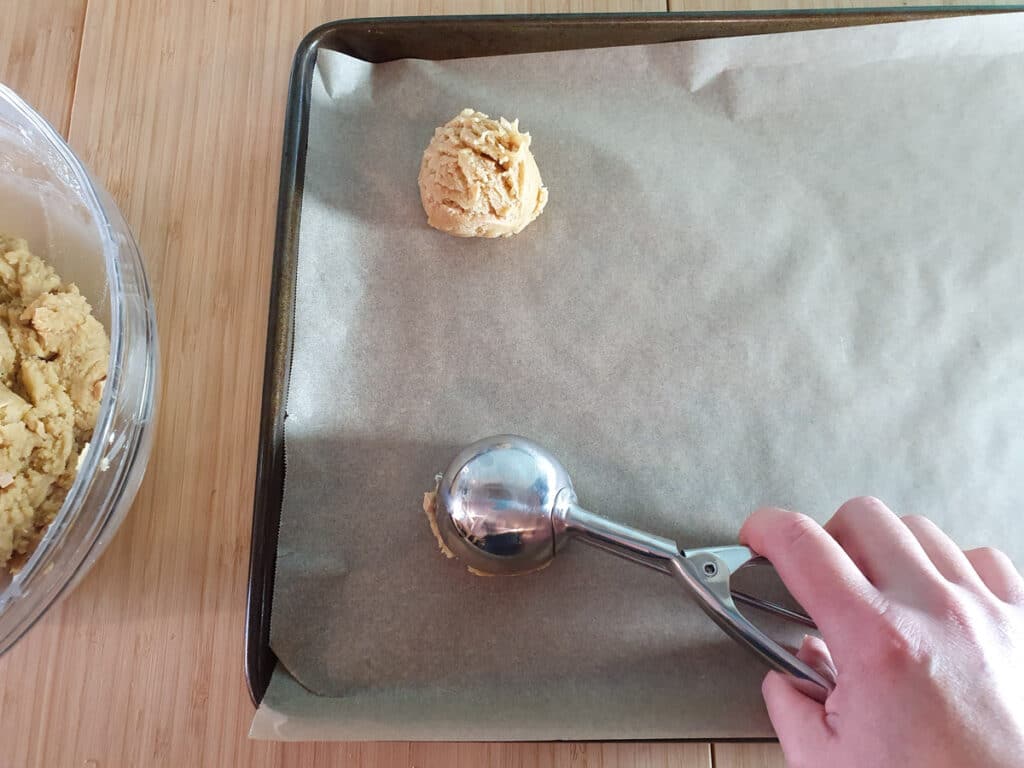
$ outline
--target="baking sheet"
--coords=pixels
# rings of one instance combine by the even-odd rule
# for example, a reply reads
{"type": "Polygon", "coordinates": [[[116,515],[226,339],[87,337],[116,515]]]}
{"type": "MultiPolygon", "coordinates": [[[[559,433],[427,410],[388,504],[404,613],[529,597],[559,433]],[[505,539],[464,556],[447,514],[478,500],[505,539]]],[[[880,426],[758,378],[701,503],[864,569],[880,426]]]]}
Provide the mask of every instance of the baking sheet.
{"type": "Polygon", "coordinates": [[[751,508],[768,503],[797,507],[823,520],[847,496],[871,491],[902,512],[927,512],[966,545],[997,542],[1019,560],[1024,552],[1013,526],[1015,469],[1022,465],[1024,334],[1017,317],[1024,280],[1023,148],[1024,21],[1017,15],[608,50],[443,62],[407,61],[373,65],[323,50],[313,88],[298,265],[294,354],[286,426],[287,471],[272,622],[272,647],[281,661],[253,724],[253,735],[267,738],[484,739],[721,737],[770,735],[757,687],[763,669],[708,622],[668,579],[577,546],[542,574],[516,579],[475,579],[439,556],[419,512],[420,494],[460,445],[493,432],[518,432],[541,440],[564,458],[585,505],[692,546],[729,542],[751,508]],[[465,106],[522,119],[552,198],[541,219],[511,241],[458,241],[425,228],[415,185],[419,157],[434,127],[465,106]]]}

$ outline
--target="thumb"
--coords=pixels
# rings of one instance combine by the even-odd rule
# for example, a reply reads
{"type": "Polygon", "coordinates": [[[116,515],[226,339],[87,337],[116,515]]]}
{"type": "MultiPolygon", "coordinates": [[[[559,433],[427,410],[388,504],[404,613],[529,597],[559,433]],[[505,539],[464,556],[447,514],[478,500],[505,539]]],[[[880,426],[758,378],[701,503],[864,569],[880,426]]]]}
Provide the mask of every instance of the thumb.
{"type": "Polygon", "coordinates": [[[823,751],[831,734],[831,730],[825,719],[826,715],[824,705],[807,696],[795,687],[786,675],[773,671],[767,674],[762,685],[762,691],[769,716],[777,734],[788,764],[795,767],[825,764],[823,751]]]}

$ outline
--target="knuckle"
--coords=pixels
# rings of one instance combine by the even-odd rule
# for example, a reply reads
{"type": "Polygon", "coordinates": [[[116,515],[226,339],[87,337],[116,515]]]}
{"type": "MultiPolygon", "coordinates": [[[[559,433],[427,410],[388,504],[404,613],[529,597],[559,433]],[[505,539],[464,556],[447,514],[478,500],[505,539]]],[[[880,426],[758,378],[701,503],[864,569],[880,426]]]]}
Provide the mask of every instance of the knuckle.
{"type": "Polygon", "coordinates": [[[929,669],[933,663],[933,651],[914,622],[898,611],[885,606],[875,629],[870,655],[872,665],[880,669],[896,675],[908,673],[914,670],[929,669]]]}
{"type": "Polygon", "coordinates": [[[877,497],[871,496],[859,496],[849,501],[848,504],[855,507],[862,514],[867,512],[882,513],[890,513],[891,511],[885,503],[877,497]]]}
{"type": "Polygon", "coordinates": [[[879,666],[884,669],[898,672],[930,665],[931,658],[930,654],[926,648],[915,635],[899,623],[888,621],[883,623],[881,631],[877,634],[875,653],[877,657],[879,666]]]}
{"type": "Polygon", "coordinates": [[[931,521],[925,516],[918,514],[909,514],[901,517],[901,519],[909,528],[924,528],[932,525],[931,521]]]}
{"type": "Polygon", "coordinates": [[[890,509],[878,498],[871,496],[861,496],[852,498],[840,506],[824,527],[826,531],[840,542],[844,541],[856,529],[864,524],[866,518],[878,518],[885,515],[893,515],[890,509]]]}
{"type": "Polygon", "coordinates": [[[969,605],[962,597],[954,584],[945,583],[937,592],[934,598],[934,609],[944,624],[952,625],[963,631],[968,631],[972,623],[972,613],[969,605]]]}
{"type": "Polygon", "coordinates": [[[868,513],[877,512],[888,509],[880,500],[872,496],[861,496],[849,499],[839,507],[826,527],[830,530],[840,530],[844,528],[852,521],[863,516],[868,513]]]}
{"type": "Polygon", "coordinates": [[[1003,565],[1010,563],[1009,557],[1003,552],[995,547],[988,546],[984,546],[969,551],[972,557],[991,563],[996,563],[1003,565]]]}
{"type": "Polygon", "coordinates": [[[816,536],[820,528],[816,522],[808,516],[798,513],[791,513],[779,527],[779,536],[786,549],[796,549],[802,547],[816,536]]]}

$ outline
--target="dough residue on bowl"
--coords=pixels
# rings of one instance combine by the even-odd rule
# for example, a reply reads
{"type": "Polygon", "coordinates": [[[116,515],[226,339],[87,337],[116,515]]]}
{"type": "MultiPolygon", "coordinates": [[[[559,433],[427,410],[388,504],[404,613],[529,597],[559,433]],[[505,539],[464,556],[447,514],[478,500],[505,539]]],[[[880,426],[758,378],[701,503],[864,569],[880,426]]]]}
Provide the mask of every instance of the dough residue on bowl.
{"type": "Polygon", "coordinates": [[[92,314],[91,307],[74,284],[65,284],[52,268],[28,250],[27,241],[0,233],[0,565],[14,571],[23,564],[56,516],[77,473],[79,459],[88,444],[97,418],[108,366],[110,342],[104,328],[92,314]]]}

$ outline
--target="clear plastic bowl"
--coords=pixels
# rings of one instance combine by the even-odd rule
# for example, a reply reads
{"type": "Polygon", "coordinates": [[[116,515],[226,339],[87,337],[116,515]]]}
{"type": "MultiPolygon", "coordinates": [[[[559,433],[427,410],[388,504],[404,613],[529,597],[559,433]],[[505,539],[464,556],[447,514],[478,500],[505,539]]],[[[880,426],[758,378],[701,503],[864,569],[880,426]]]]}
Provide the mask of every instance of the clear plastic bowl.
{"type": "Polygon", "coordinates": [[[111,341],[110,364],[96,427],[74,482],[59,513],[40,544],[16,576],[0,576],[0,654],[7,650],[88,571],[110,540],[123,519],[140,484],[151,447],[157,397],[158,344],[154,307],[138,247],[116,205],[92,178],[58,133],[14,92],[0,84],[0,231],[27,239],[31,250],[50,264],[65,281],[76,283],[109,333],[111,341]]]}

